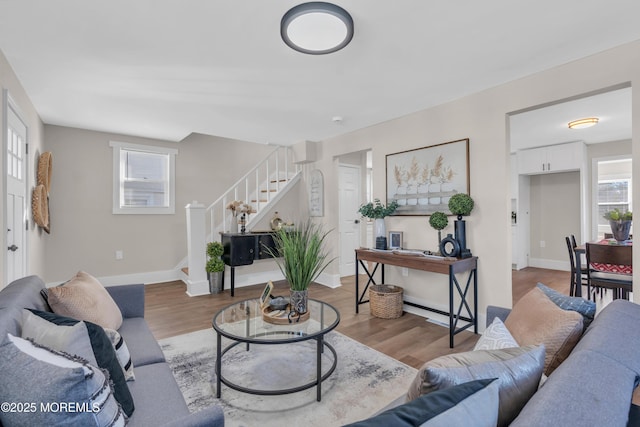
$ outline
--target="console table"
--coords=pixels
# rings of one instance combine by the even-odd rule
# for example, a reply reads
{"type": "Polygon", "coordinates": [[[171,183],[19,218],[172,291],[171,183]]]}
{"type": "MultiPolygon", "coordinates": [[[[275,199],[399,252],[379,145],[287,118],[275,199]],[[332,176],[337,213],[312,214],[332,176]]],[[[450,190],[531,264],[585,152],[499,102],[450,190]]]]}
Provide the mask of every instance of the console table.
{"type": "MultiPolygon", "coordinates": [[[[231,296],[234,297],[235,279],[235,267],[253,264],[254,260],[260,259],[271,258],[267,248],[275,251],[276,247],[273,237],[273,232],[266,232],[236,233],[221,233],[221,239],[224,250],[222,257],[223,262],[230,267],[230,282],[231,296]]],[[[223,283],[222,289],[225,289],[223,283]]]]}
{"type": "Polygon", "coordinates": [[[359,313],[359,305],[370,302],[364,299],[370,284],[375,284],[374,275],[380,266],[381,273],[381,282],[384,283],[384,264],[449,275],[449,308],[448,312],[406,301],[405,304],[436,313],[449,317],[449,328],[450,348],[454,348],[454,335],[473,326],[474,333],[478,334],[477,303],[477,257],[449,259],[445,258],[414,255],[405,255],[395,254],[391,251],[364,249],[355,249],[356,261],[356,285],[355,289],[356,295],[356,313],[359,313]],[[363,268],[369,278],[361,294],[359,288],[359,265],[363,268]],[[467,273],[466,283],[464,287],[461,286],[457,276],[467,273]],[[369,261],[375,263],[371,273],[364,261],[369,261]],[[469,301],[469,289],[473,288],[472,308],[469,301]],[[459,304],[454,308],[456,296],[460,298],[459,304]],[[458,321],[463,321],[467,323],[458,328],[458,321]]]}

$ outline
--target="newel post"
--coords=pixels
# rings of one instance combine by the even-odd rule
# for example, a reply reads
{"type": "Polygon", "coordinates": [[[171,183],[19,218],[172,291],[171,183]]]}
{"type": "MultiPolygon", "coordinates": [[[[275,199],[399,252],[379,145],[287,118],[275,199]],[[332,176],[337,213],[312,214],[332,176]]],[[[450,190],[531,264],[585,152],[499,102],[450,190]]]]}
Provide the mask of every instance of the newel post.
{"type": "Polygon", "coordinates": [[[206,235],[205,206],[195,201],[185,206],[187,218],[188,269],[187,292],[188,296],[195,296],[209,294],[208,282],[205,269],[206,257],[206,235]]]}

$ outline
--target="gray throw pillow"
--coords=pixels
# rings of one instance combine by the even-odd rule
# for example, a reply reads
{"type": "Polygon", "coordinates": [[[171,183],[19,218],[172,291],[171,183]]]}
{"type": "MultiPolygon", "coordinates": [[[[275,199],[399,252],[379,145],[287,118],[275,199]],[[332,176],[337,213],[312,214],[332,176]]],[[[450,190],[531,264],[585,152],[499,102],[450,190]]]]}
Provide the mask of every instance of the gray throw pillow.
{"type": "Polygon", "coordinates": [[[110,340],[116,353],[117,360],[122,368],[126,381],[134,381],[135,377],[133,369],[133,365],[128,347],[121,334],[117,331],[108,328],[104,328],[104,332],[110,340]]]}
{"type": "Polygon", "coordinates": [[[108,379],[100,369],[90,365],[85,360],[70,357],[63,353],[48,349],[21,338],[8,335],[0,346],[0,394],[4,402],[23,404],[14,411],[9,407],[0,412],[1,425],[47,426],[62,425],[87,426],[110,426],[119,427],[125,425],[125,417],[114,397],[108,379]]]}
{"type": "Polygon", "coordinates": [[[60,326],[50,322],[23,308],[22,319],[22,338],[29,338],[41,345],[48,347],[52,349],[81,357],[89,362],[92,366],[98,366],[91,344],[88,332],[84,322],[79,322],[71,326],[60,326]]]}
{"type": "Polygon", "coordinates": [[[430,393],[419,397],[412,401],[386,411],[366,420],[351,424],[345,427],[411,427],[415,426],[434,427],[468,427],[472,419],[474,427],[495,427],[498,421],[499,391],[498,383],[494,378],[486,380],[477,380],[430,393]]]}
{"type": "Polygon", "coordinates": [[[499,409],[498,426],[507,426],[519,413],[531,396],[536,392],[543,371],[545,360],[545,346],[528,346],[495,350],[482,350],[453,354],[437,358],[423,365],[410,387],[407,396],[407,401],[413,400],[421,395],[474,380],[498,378],[500,400],[499,409]]]}

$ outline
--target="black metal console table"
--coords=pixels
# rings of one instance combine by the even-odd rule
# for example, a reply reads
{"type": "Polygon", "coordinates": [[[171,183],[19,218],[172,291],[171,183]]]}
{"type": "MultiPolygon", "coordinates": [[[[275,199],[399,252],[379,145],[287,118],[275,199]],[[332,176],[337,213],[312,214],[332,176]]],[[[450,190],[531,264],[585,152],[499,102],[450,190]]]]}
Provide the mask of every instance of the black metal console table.
{"type": "MultiPolygon", "coordinates": [[[[253,264],[254,260],[272,258],[267,248],[271,249],[275,251],[276,247],[273,237],[273,232],[264,232],[238,233],[221,233],[221,238],[224,249],[222,257],[223,262],[230,267],[230,282],[231,296],[234,296],[235,282],[235,267],[253,264]]],[[[222,289],[225,288],[223,283],[222,289]]]]}

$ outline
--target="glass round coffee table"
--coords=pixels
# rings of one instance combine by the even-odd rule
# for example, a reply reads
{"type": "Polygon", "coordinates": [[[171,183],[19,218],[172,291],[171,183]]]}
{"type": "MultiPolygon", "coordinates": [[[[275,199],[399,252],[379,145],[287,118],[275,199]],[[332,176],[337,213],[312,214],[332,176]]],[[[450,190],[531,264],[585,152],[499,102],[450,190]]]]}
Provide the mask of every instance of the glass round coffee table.
{"type": "Polygon", "coordinates": [[[235,303],[226,307],[215,314],[212,323],[213,327],[217,334],[216,362],[215,367],[217,388],[215,397],[220,398],[221,394],[221,383],[235,390],[247,393],[261,395],[277,395],[293,393],[317,386],[317,401],[321,401],[321,383],[334,372],[337,362],[337,355],[335,349],[323,339],[326,334],[336,328],[340,320],[339,312],[328,303],[312,299],[308,300],[309,318],[292,316],[290,321],[286,316],[276,324],[264,320],[259,299],[250,299],[235,303]],[[276,345],[296,343],[309,340],[316,340],[316,375],[313,381],[297,386],[279,390],[249,388],[237,384],[222,375],[222,368],[224,355],[233,348],[241,344],[246,343],[246,351],[250,351],[250,344],[269,345],[276,345]],[[322,374],[322,355],[325,348],[329,349],[333,355],[332,367],[326,372],[322,374]],[[233,341],[223,349],[222,345],[222,336],[233,341]]]}

